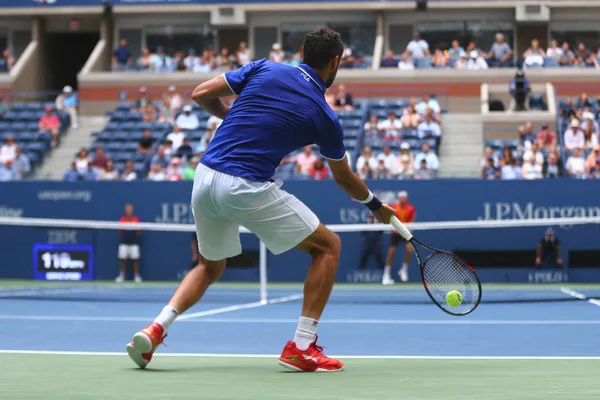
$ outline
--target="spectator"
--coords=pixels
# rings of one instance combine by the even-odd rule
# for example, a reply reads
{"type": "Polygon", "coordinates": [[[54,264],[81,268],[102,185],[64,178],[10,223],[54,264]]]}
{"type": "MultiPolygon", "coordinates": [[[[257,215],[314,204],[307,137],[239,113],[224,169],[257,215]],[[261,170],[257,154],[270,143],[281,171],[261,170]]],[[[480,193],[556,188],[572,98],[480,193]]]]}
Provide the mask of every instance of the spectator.
{"type": "Polygon", "coordinates": [[[195,153],[197,154],[200,152],[205,152],[207,148],[215,134],[215,129],[213,129],[207,128],[199,143],[198,144],[195,149],[195,153]]]}
{"type": "Polygon", "coordinates": [[[533,126],[532,122],[527,121],[523,127],[523,130],[524,131],[520,132],[520,140],[523,144],[526,142],[534,143],[536,141],[537,137],[533,130],[533,126]]]}
{"type": "Polygon", "coordinates": [[[155,181],[164,181],[166,177],[164,170],[162,170],[158,164],[152,164],[148,173],[147,178],[148,180],[155,181]]]}
{"type": "Polygon", "coordinates": [[[562,46],[562,54],[560,58],[559,59],[559,64],[563,66],[570,66],[574,65],[576,57],[574,52],[570,49],[570,46],[568,42],[564,42],[562,46]]]}
{"type": "Polygon", "coordinates": [[[88,150],[85,148],[81,148],[78,156],[75,161],[76,165],[76,168],[80,175],[84,175],[87,173],[90,162],[88,156],[88,150]]]}
{"type": "Polygon", "coordinates": [[[59,119],[56,115],[52,113],[53,109],[49,106],[46,106],[44,110],[46,112],[39,118],[38,122],[39,132],[41,133],[49,131],[52,135],[52,146],[55,147],[58,142],[61,123],[59,119]]]}
{"type": "Polygon", "coordinates": [[[388,50],[383,58],[380,63],[380,68],[396,68],[400,67],[398,59],[396,59],[392,50],[388,50]]]}
{"type": "Polygon", "coordinates": [[[246,42],[243,41],[239,43],[239,46],[236,52],[236,56],[237,62],[240,67],[249,64],[252,60],[252,54],[250,50],[247,46],[246,42]]]}
{"type": "Polygon", "coordinates": [[[114,50],[112,58],[112,67],[113,71],[118,71],[122,72],[127,70],[131,64],[131,52],[127,46],[127,42],[125,38],[121,38],[119,43],[119,47],[114,50]]]}
{"type": "Polygon", "coordinates": [[[585,160],[581,154],[581,148],[573,148],[573,154],[567,159],[566,164],[566,168],[569,176],[576,178],[585,178],[587,173],[586,164],[585,160]]]}
{"type": "Polygon", "coordinates": [[[3,96],[1,94],[0,96],[0,120],[2,120],[3,116],[3,115],[7,110],[8,112],[8,105],[3,96]]]}
{"type": "Polygon", "coordinates": [[[199,163],[199,159],[198,157],[194,157],[190,160],[190,164],[186,166],[183,172],[182,176],[182,180],[193,181],[195,177],[195,172],[196,168],[199,163]]]}
{"type": "Polygon", "coordinates": [[[398,160],[398,156],[391,152],[391,146],[384,146],[383,151],[377,157],[378,162],[383,161],[386,169],[390,174],[395,172],[397,168],[398,160]]]}
{"type": "Polygon", "coordinates": [[[527,67],[542,67],[544,64],[544,58],[546,55],[545,51],[541,48],[539,44],[539,40],[534,38],[531,42],[531,47],[526,50],[523,55],[524,59],[524,65],[527,67]]]}
{"type": "Polygon", "coordinates": [[[589,173],[588,177],[591,179],[600,179],[600,157],[599,157],[595,159],[596,163],[593,167],[589,169],[589,173]]]}
{"type": "Polygon", "coordinates": [[[165,154],[165,146],[163,145],[159,145],[157,151],[157,153],[152,156],[151,161],[151,165],[158,164],[160,167],[162,169],[166,168],[170,163],[171,160],[169,156],[165,154]]]}
{"type": "Polygon", "coordinates": [[[385,140],[393,140],[401,138],[400,131],[401,127],[402,129],[402,124],[401,120],[397,119],[394,112],[390,112],[387,119],[378,124],[378,128],[382,133],[385,140]]]}
{"type": "Polygon", "coordinates": [[[402,127],[407,128],[417,128],[420,122],[420,116],[416,111],[414,105],[410,105],[403,110],[403,115],[400,121],[402,127]]]}
{"type": "Polygon", "coordinates": [[[585,127],[583,131],[584,137],[584,144],[583,148],[584,150],[591,149],[596,145],[598,144],[598,134],[593,132],[592,129],[592,125],[590,124],[585,127]]]}
{"type": "Polygon", "coordinates": [[[12,160],[16,157],[17,151],[17,146],[13,137],[10,135],[5,138],[5,144],[0,147],[0,164],[4,163],[8,160],[12,160]]]}
{"type": "MultiPolygon", "coordinates": [[[[501,33],[497,33],[495,42],[492,46],[487,56],[490,61],[492,66],[497,67],[508,67],[512,66],[512,57],[513,53],[511,47],[505,41],[504,35],[501,33]]],[[[470,58],[474,58],[472,54],[470,58]]],[[[480,68],[483,69],[488,69],[486,68],[480,68]]]]}
{"type": "Polygon", "coordinates": [[[198,62],[193,66],[193,70],[192,71],[196,73],[206,73],[211,71],[212,67],[212,65],[208,54],[204,53],[200,58],[198,62]]]}
{"type": "Polygon", "coordinates": [[[141,112],[141,110],[147,106],[147,105],[152,103],[152,101],[150,97],[147,93],[147,88],[143,86],[141,88],[140,86],[138,93],[138,97],[135,102],[135,108],[131,111],[136,111],[141,112]]]}
{"type": "Polygon", "coordinates": [[[151,131],[150,129],[145,129],[143,135],[142,139],[140,139],[138,149],[137,151],[140,153],[145,153],[147,154],[152,152],[153,150],[153,140],[152,136],[151,131]]]}
{"type": "Polygon", "coordinates": [[[159,108],[159,113],[158,122],[162,123],[173,124],[174,122],[175,113],[171,110],[171,101],[169,98],[165,98],[162,105],[159,108]]]}
{"type": "Polygon", "coordinates": [[[312,146],[308,145],[304,147],[302,154],[300,153],[293,157],[287,159],[287,162],[296,162],[296,170],[295,168],[296,173],[307,175],[314,164],[318,157],[312,152],[312,146]]]}
{"type": "Polygon", "coordinates": [[[209,129],[213,131],[213,135],[223,122],[223,120],[213,115],[212,115],[208,118],[207,123],[207,129],[209,129]]]}
{"type": "Polygon", "coordinates": [[[499,166],[499,160],[497,156],[494,153],[493,149],[490,147],[486,147],[484,150],[484,154],[481,161],[481,167],[482,169],[487,167],[489,163],[489,159],[491,158],[494,162],[494,166],[497,167],[499,166]]]}
{"type": "Polygon", "coordinates": [[[280,43],[273,43],[272,48],[268,58],[271,61],[278,63],[283,63],[283,62],[285,58],[285,53],[281,50],[281,46],[280,43]]]}
{"type": "Polygon", "coordinates": [[[0,73],[5,73],[10,72],[14,64],[14,59],[7,48],[3,51],[3,55],[0,59],[0,73]]]}
{"type": "Polygon", "coordinates": [[[546,267],[556,268],[561,267],[563,263],[561,256],[560,242],[555,236],[551,227],[546,230],[545,236],[540,241],[537,248],[535,264],[539,268],[548,268],[546,267]]]}
{"type": "Polygon", "coordinates": [[[129,160],[125,163],[125,168],[123,172],[120,176],[120,180],[125,181],[134,181],[138,178],[137,174],[134,169],[133,161],[129,160]]]}
{"type": "Polygon", "coordinates": [[[148,48],[144,48],[142,49],[142,53],[140,56],[137,61],[137,66],[139,70],[143,72],[147,72],[151,70],[151,64],[153,55],[149,50],[148,48]]]}
{"type": "Polygon", "coordinates": [[[346,86],[341,83],[338,87],[338,92],[336,96],[335,105],[341,109],[348,110],[353,110],[353,98],[351,94],[346,91],[346,86]]]}
{"type": "Polygon", "coordinates": [[[160,45],[156,47],[156,53],[152,55],[150,61],[151,69],[155,72],[170,72],[172,69],[172,60],[169,55],[165,54],[163,46],[160,45]]]}
{"type": "Polygon", "coordinates": [[[413,178],[419,180],[424,180],[433,179],[434,175],[434,171],[428,168],[427,160],[423,159],[422,159],[419,164],[419,168],[414,170],[413,178]]]}
{"type": "Polygon", "coordinates": [[[464,53],[466,54],[464,49],[460,44],[458,40],[453,40],[450,48],[448,51],[449,56],[456,59],[458,58],[464,53]]]}
{"type": "Polygon", "coordinates": [[[503,149],[502,160],[500,160],[501,162],[504,161],[504,163],[503,165],[509,164],[511,163],[511,159],[516,155],[512,148],[507,146],[506,145],[503,149]]]}
{"type": "Polygon", "coordinates": [[[418,125],[418,135],[420,139],[424,139],[431,138],[435,139],[438,143],[441,138],[441,129],[439,124],[432,119],[432,114],[428,114],[425,116],[425,120],[418,125]]]}
{"type": "Polygon", "coordinates": [[[378,126],[379,126],[377,115],[373,114],[371,114],[369,119],[364,125],[365,138],[373,140],[374,139],[381,139],[380,134],[378,126]]]}
{"type": "Polygon", "coordinates": [[[404,173],[408,173],[412,177],[414,162],[414,158],[410,150],[410,146],[407,142],[403,142],[400,147],[400,153],[397,158],[396,169],[391,172],[396,175],[404,173]]]}
{"type": "Polygon", "coordinates": [[[378,160],[377,168],[373,173],[373,178],[376,179],[390,179],[391,177],[391,173],[389,169],[385,166],[385,161],[381,159],[378,160]]]}
{"type": "Polygon", "coordinates": [[[517,158],[512,157],[509,162],[502,160],[503,165],[501,169],[501,180],[520,180],[523,178],[522,171],[517,158]]]}
{"type": "Polygon", "coordinates": [[[582,92],[579,97],[578,100],[578,104],[579,108],[581,108],[592,107],[593,105],[590,100],[588,95],[586,92],[582,92]]]}
{"type": "Polygon", "coordinates": [[[20,178],[18,171],[14,168],[12,159],[7,159],[2,166],[0,163],[0,182],[3,182],[19,180],[20,178]]]}
{"type": "Polygon", "coordinates": [[[22,179],[25,175],[31,171],[31,164],[28,156],[22,153],[22,150],[20,146],[17,146],[15,152],[15,156],[13,160],[13,167],[16,171],[18,175],[19,179],[22,179]]]}
{"type": "Polygon", "coordinates": [[[428,109],[431,109],[435,115],[439,115],[441,112],[441,108],[437,100],[434,95],[426,95],[419,103],[415,105],[415,110],[418,114],[425,115],[428,109]]]}
{"type": "Polygon", "coordinates": [[[544,178],[561,178],[563,175],[562,167],[558,162],[558,157],[553,153],[549,153],[547,163],[544,164],[542,173],[544,178]]]}
{"type": "Polygon", "coordinates": [[[576,110],[573,103],[573,99],[571,98],[567,98],[563,107],[561,107],[560,112],[561,116],[565,118],[572,119],[570,118],[576,117],[576,110]]]}
{"type": "Polygon", "coordinates": [[[72,161],[70,169],[66,171],[64,175],[63,176],[62,180],[66,182],[75,182],[81,180],[81,176],[78,170],[77,166],[76,161],[72,161]]]}
{"type": "Polygon", "coordinates": [[[286,54],[286,59],[284,60],[284,64],[289,65],[295,67],[301,64],[301,56],[299,52],[293,53],[291,53],[291,52],[286,54]]]}
{"type": "Polygon", "coordinates": [[[414,70],[415,68],[414,64],[410,59],[409,54],[405,53],[401,55],[401,59],[397,64],[398,69],[403,70],[414,70]]]}
{"type": "Polygon", "coordinates": [[[548,48],[546,52],[546,56],[549,57],[559,59],[563,56],[563,51],[558,45],[557,41],[554,39],[552,39],[548,48]]]}
{"type": "Polygon", "coordinates": [[[176,119],[175,123],[180,129],[185,131],[188,130],[194,130],[198,128],[200,124],[198,117],[194,114],[192,114],[192,105],[185,105],[183,108],[183,113],[179,115],[176,119]]]}
{"type": "Polygon", "coordinates": [[[594,66],[593,60],[593,56],[584,43],[580,42],[576,51],[575,52],[575,64],[582,67],[590,66],[594,66]]]}
{"type": "Polygon", "coordinates": [[[357,170],[363,170],[364,165],[367,165],[370,171],[373,172],[377,170],[378,165],[378,161],[373,155],[371,147],[365,146],[361,155],[358,157],[356,166],[357,170]]]}
{"type": "Polygon", "coordinates": [[[557,143],[557,137],[555,133],[549,129],[548,123],[543,123],[541,127],[541,131],[537,134],[536,141],[540,149],[548,149],[557,143]]]}
{"type": "Polygon", "coordinates": [[[535,163],[533,158],[531,158],[524,162],[522,168],[522,175],[523,179],[527,180],[542,179],[542,166],[535,163]]]}
{"type": "Polygon", "coordinates": [[[98,178],[100,180],[109,180],[113,181],[115,180],[119,180],[119,173],[114,167],[112,160],[107,160],[106,164],[104,168],[105,169],[99,169],[98,178]]]}
{"type": "Polygon", "coordinates": [[[165,102],[169,99],[169,106],[172,113],[178,113],[181,109],[183,105],[183,98],[177,91],[175,85],[170,85],[167,93],[162,96],[165,102]]]}
{"type": "Polygon", "coordinates": [[[449,58],[445,56],[441,49],[437,48],[436,48],[433,55],[432,59],[432,63],[434,67],[443,68],[449,66],[449,58]]]}
{"type": "Polygon", "coordinates": [[[233,69],[233,65],[235,61],[235,57],[230,54],[228,48],[224,47],[220,49],[219,55],[215,59],[215,70],[225,72],[229,71],[233,69]]]}
{"type": "Polygon", "coordinates": [[[589,170],[594,167],[596,163],[596,159],[600,157],[600,144],[596,144],[598,145],[593,146],[592,150],[586,159],[586,169],[589,170]]]}
{"type": "Polygon", "coordinates": [[[353,46],[349,46],[346,44],[344,44],[344,50],[342,54],[342,58],[340,63],[339,68],[344,69],[349,69],[354,68],[354,64],[355,60],[353,54],[353,46]]]}
{"type": "Polygon", "coordinates": [[[183,142],[178,148],[176,152],[176,156],[179,158],[184,159],[186,162],[192,158],[194,154],[194,151],[189,143],[188,137],[184,137],[183,142]]]}
{"type": "MultiPolygon", "coordinates": [[[[119,243],[118,254],[120,262],[119,267],[119,274],[115,281],[118,283],[122,283],[125,279],[125,272],[127,265],[127,260],[132,260],[132,265],[134,273],[134,280],[137,284],[142,282],[139,265],[140,253],[140,244],[141,230],[127,230],[119,230],[119,243]]],[[[124,207],[124,216],[120,218],[119,222],[124,224],[129,223],[140,223],[140,219],[134,215],[134,208],[132,204],[126,204],[124,207]]]]}
{"type": "Polygon", "coordinates": [[[565,131],[564,136],[564,145],[566,150],[572,150],[576,148],[583,148],[585,145],[585,137],[583,132],[580,128],[580,124],[578,119],[572,119],[569,128],[565,131]]]}
{"type": "Polygon", "coordinates": [[[422,58],[431,56],[428,43],[422,39],[419,32],[414,32],[412,40],[408,44],[405,52],[413,58],[422,58]]]}
{"type": "Polygon", "coordinates": [[[163,144],[164,148],[164,152],[166,156],[172,157],[174,154],[173,146],[172,145],[172,141],[169,139],[165,139],[164,143],[163,144]]]}
{"type": "Polygon", "coordinates": [[[181,160],[175,157],[171,159],[171,164],[166,168],[165,173],[165,180],[168,181],[180,181],[182,178],[181,160]]]}
{"type": "Polygon", "coordinates": [[[482,179],[494,180],[495,179],[500,179],[501,175],[501,173],[500,169],[496,166],[495,161],[493,157],[489,157],[487,160],[487,164],[482,168],[482,171],[481,175],[482,179]]]}
{"type": "Polygon", "coordinates": [[[528,161],[532,158],[534,160],[535,164],[544,165],[544,157],[543,153],[539,150],[539,146],[535,141],[530,147],[526,145],[526,150],[523,155],[523,161],[528,161]]]}
{"type": "Polygon", "coordinates": [[[317,158],[310,169],[308,174],[312,179],[319,180],[327,179],[329,174],[329,170],[325,167],[325,165],[321,159],[317,158]]]}
{"type": "Polygon", "coordinates": [[[470,41],[466,49],[465,48],[465,52],[467,55],[469,54],[473,51],[475,50],[479,56],[484,57],[488,56],[477,46],[477,45],[475,41],[470,41]]]}
{"type": "Polygon", "coordinates": [[[438,171],[439,165],[439,160],[435,152],[431,151],[429,144],[423,143],[421,149],[422,151],[415,157],[414,166],[415,170],[419,169],[421,168],[422,160],[426,162],[427,169],[432,171],[434,173],[438,171]]]}
{"type": "Polygon", "coordinates": [[[488,65],[484,59],[485,58],[481,57],[477,51],[474,50],[469,53],[469,58],[466,65],[467,69],[472,70],[484,70],[488,69],[488,65]]]}
{"type": "Polygon", "coordinates": [[[178,124],[177,123],[173,125],[173,130],[172,132],[168,134],[166,138],[170,140],[172,143],[172,149],[176,154],[179,148],[183,143],[183,142],[186,137],[185,133],[182,132],[178,124]]]}
{"type": "Polygon", "coordinates": [[[65,111],[69,115],[71,127],[75,129],[78,127],[78,114],[77,110],[78,102],[78,97],[76,93],[74,93],[72,87],[67,85],[63,89],[63,93],[58,96],[55,103],[56,109],[59,111],[65,111]]]}
{"type": "Polygon", "coordinates": [[[357,174],[362,180],[371,179],[374,177],[374,172],[370,168],[368,163],[365,163],[362,167],[361,169],[357,168],[357,174]]]}
{"type": "Polygon", "coordinates": [[[580,128],[585,131],[589,127],[591,128],[591,132],[596,133],[600,132],[600,127],[597,121],[595,121],[595,116],[590,107],[585,107],[581,113],[581,124],[580,128]]]}
{"type": "Polygon", "coordinates": [[[105,170],[110,160],[105,156],[103,147],[101,146],[100,146],[96,148],[95,152],[95,156],[91,163],[93,167],[99,170],[105,170]]]}
{"type": "Polygon", "coordinates": [[[88,165],[86,172],[82,174],[83,178],[83,180],[90,181],[97,181],[99,178],[99,174],[96,169],[92,166],[91,162],[89,162],[88,165]]]}
{"type": "Polygon", "coordinates": [[[157,118],[157,114],[156,109],[153,105],[152,103],[148,103],[143,107],[141,107],[139,111],[142,115],[142,118],[144,122],[148,122],[152,123],[156,122],[157,118]]]}
{"type": "Polygon", "coordinates": [[[468,65],[467,53],[465,52],[461,52],[459,55],[459,59],[455,62],[454,67],[456,69],[467,69],[468,65]]]}
{"type": "Polygon", "coordinates": [[[184,59],[184,61],[183,61],[187,71],[192,72],[197,64],[199,64],[200,60],[196,53],[195,49],[189,49],[188,54],[184,59]]]}

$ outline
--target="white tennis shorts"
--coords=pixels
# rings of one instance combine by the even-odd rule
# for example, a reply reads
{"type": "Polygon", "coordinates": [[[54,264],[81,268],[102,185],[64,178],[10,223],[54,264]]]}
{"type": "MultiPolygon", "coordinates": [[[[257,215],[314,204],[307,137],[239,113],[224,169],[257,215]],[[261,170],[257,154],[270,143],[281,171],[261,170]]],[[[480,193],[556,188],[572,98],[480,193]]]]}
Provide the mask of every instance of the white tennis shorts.
{"type": "Polygon", "coordinates": [[[118,250],[118,255],[119,259],[124,260],[129,259],[134,260],[138,260],[140,257],[140,250],[139,245],[135,244],[120,244],[118,250]]]}
{"type": "Polygon", "coordinates": [[[239,236],[239,227],[243,226],[258,236],[258,237],[273,254],[280,254],[295,247],[316,230],[319,224],[317,216],[305,205],[294,196],[281,189],[281,182],[256,182],[216,171],[200,163],[196,169],[191,201],[199,243],[199,251],[208,260],[220,260],[241,254],[241,246],[239,236]]]}

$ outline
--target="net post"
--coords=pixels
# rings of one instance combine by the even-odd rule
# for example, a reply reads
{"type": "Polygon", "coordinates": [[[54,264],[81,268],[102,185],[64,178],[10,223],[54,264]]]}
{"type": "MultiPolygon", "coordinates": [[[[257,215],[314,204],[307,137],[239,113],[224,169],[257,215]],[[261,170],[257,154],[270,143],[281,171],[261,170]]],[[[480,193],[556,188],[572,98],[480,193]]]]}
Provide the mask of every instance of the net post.
{"type": "Polygon", "coordinates": [[[260,299],[261,303],[266,304],[268,303],[267,282],[267,249],[264,243],[260,240],[259,251],[259,265],[260,287],[260,299]]]}

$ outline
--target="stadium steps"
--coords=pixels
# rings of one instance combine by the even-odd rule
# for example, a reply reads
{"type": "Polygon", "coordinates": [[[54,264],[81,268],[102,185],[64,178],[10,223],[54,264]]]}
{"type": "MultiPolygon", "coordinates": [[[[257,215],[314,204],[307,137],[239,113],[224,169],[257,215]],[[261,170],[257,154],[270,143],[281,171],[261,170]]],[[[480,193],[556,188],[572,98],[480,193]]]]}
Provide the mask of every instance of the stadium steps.
{"type": "Polygon", "coordinates": [[[480,160],[482,155],[483,143],[483,123],[481,115],[475,114],[444,114],[442,117],[442,130],[443,134],[440,149],[440,168],[439,177],[479,177],[480,173],[480,160]]]}
{"type": "Polygon", "coordinates": [[[75,153],[79,151],[82,147],[88,148],[93,141],[92,132],[102,131],[107,122],[107,117],[79,117],[79,125],[77,129],[70,129],[67,134],[63,136],[60,145],[50,153],[41,167],[37,171],[35,178],[40,179],[45,179],[60,180],[68,168],[70,168],[70,163],[74,158],[75,153]]]}

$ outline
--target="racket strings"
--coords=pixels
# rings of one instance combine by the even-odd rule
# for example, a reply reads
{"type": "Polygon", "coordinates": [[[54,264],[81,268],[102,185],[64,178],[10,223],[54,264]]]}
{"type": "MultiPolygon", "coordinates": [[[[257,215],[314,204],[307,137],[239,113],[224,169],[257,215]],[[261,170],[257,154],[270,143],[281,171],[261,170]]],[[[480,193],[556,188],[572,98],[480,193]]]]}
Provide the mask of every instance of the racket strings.
{"type": "Polygon", "coordinates": [[[435,252],[425,261],[423,273],[429,292],[438,305],[452,313],[466,313],[476,306],[479,300],[480,294],[480,287],[477,279],[475,275],[464,262],[451,254],[447,253],[435,252]],[[446,303],[446,299],[447,293],[453,290],[458,291],[462,296],[462,303],[457,307],[452,307],[446,303]]]}

